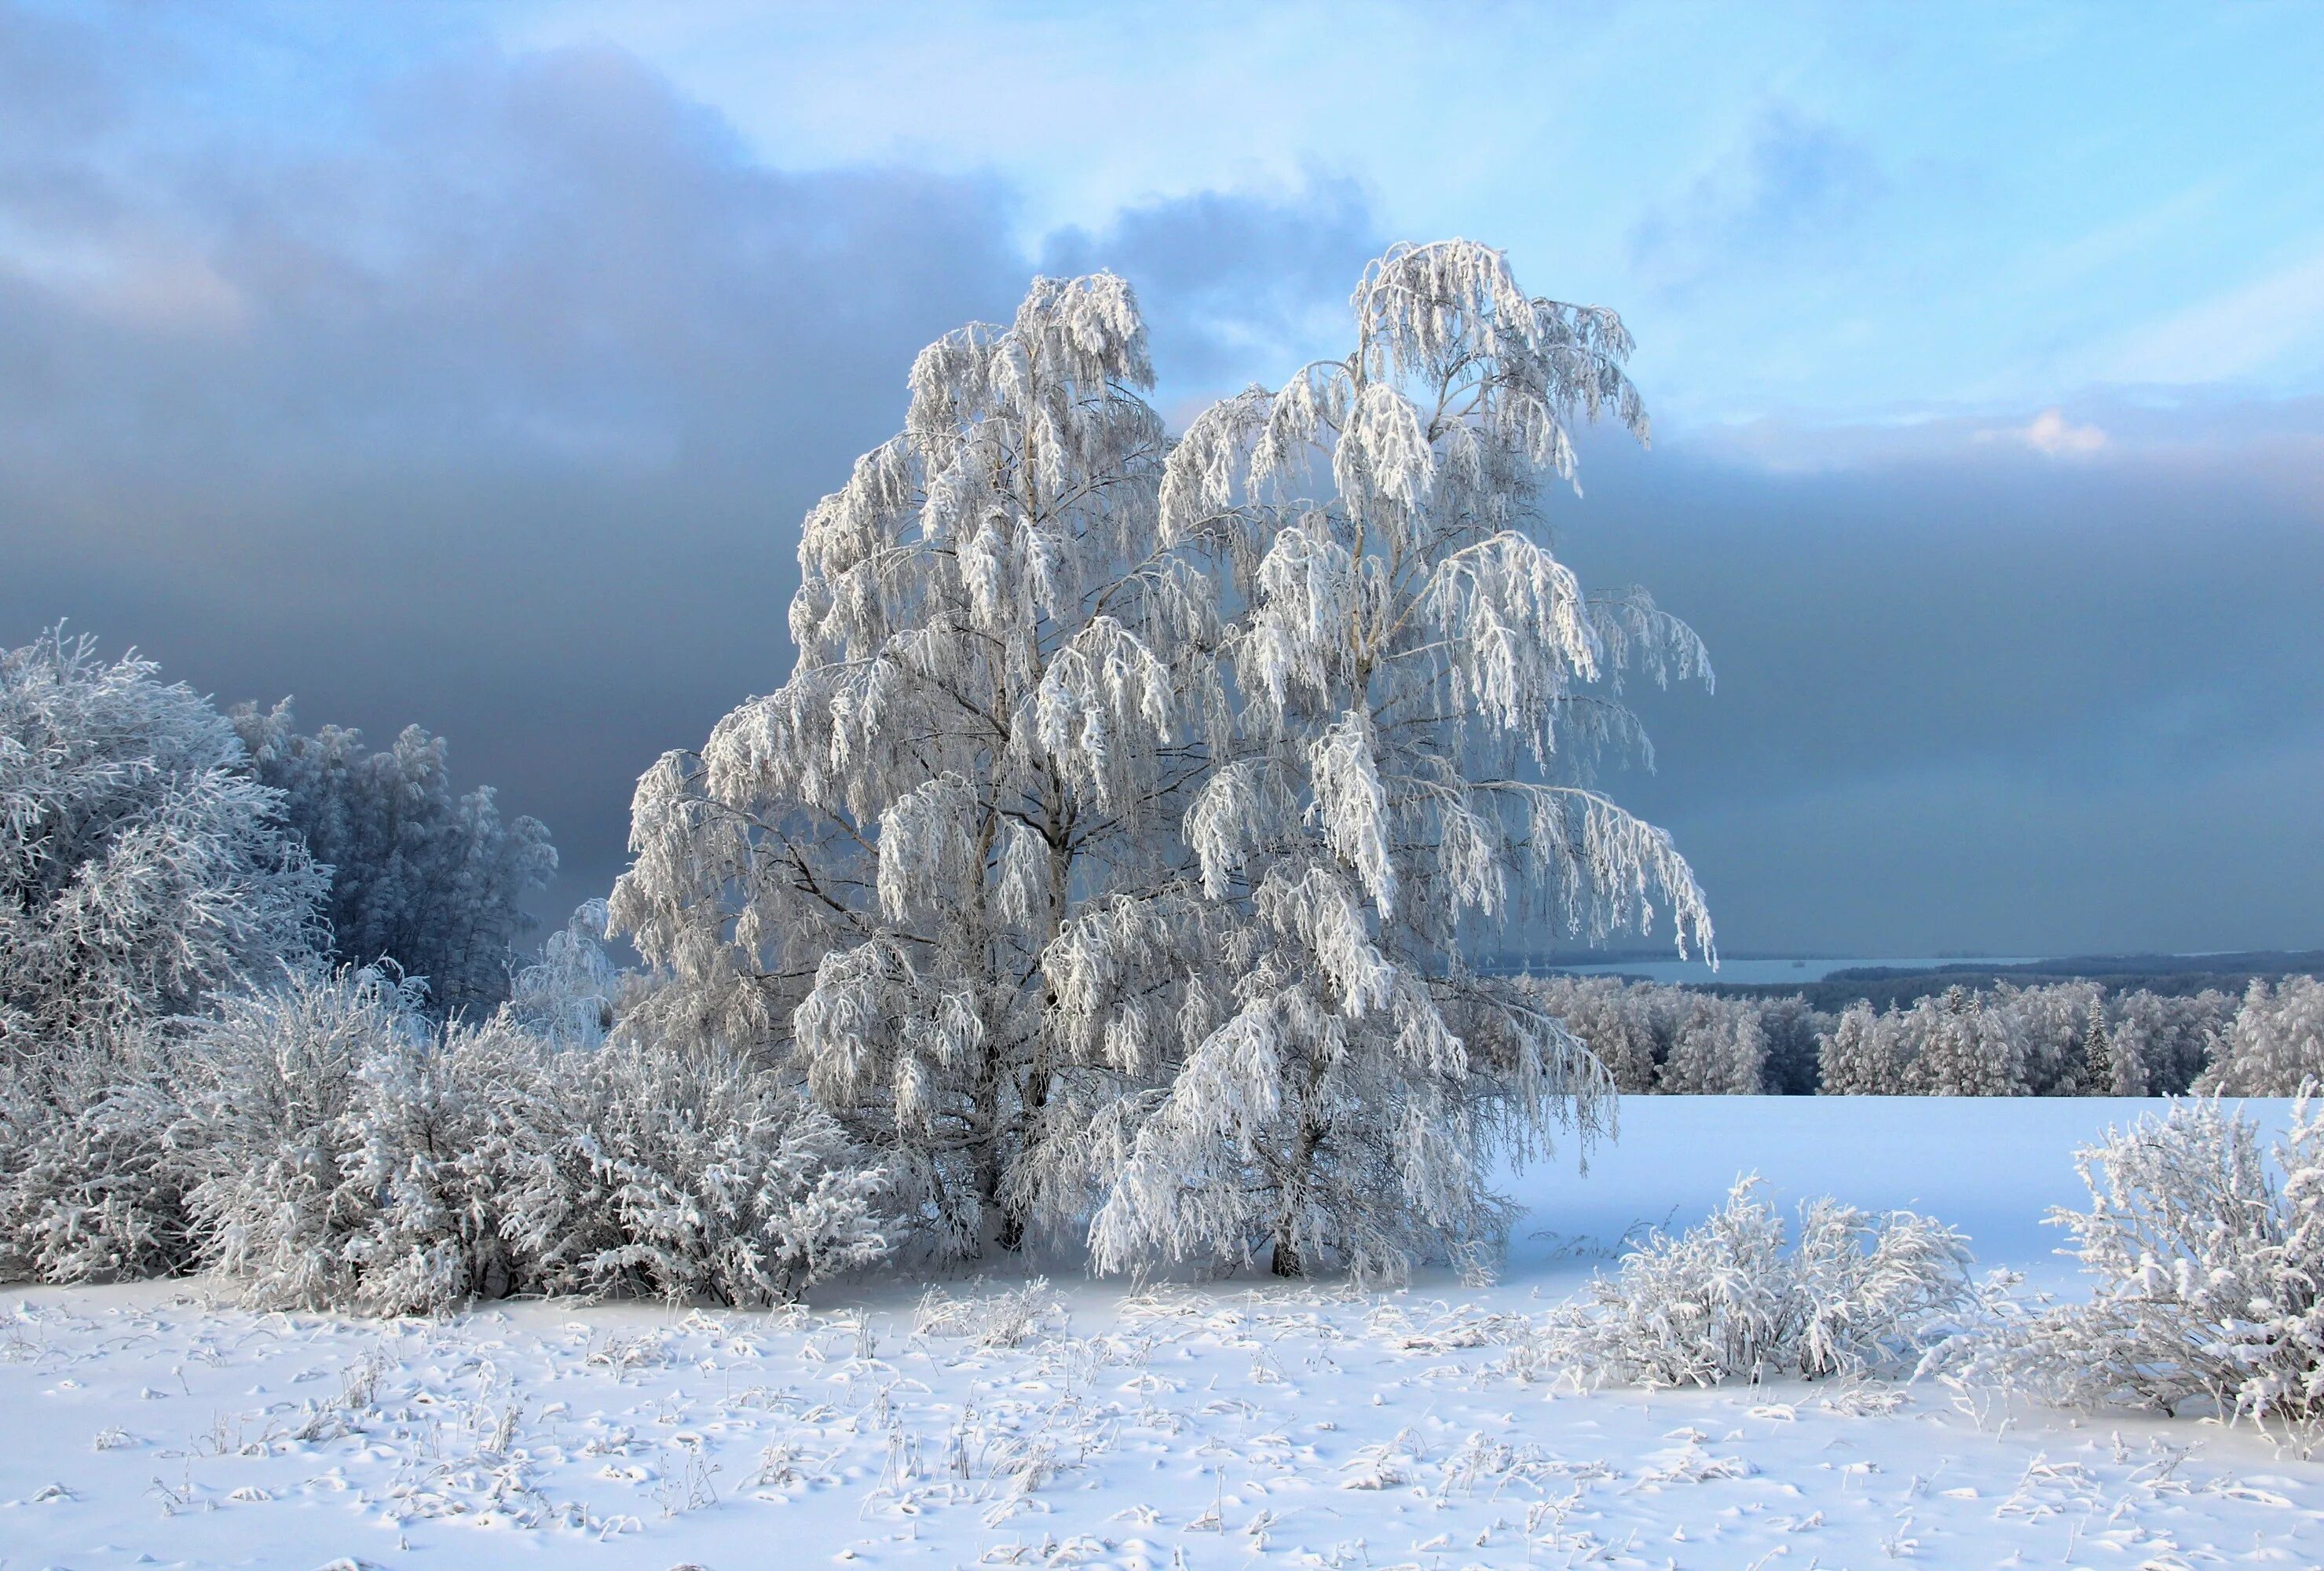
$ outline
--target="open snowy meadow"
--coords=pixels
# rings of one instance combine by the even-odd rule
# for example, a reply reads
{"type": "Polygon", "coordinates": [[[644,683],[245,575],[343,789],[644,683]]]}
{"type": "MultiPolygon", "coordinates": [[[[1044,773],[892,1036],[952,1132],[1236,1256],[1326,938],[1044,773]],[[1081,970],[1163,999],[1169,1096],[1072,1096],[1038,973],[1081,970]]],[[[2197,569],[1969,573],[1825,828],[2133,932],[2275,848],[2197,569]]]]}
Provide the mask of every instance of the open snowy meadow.
{"type": "MultiPolygon", "coordinates": [[[[431,1321],[245,1313],[202,1280],[11,1291],[0,1326],[0,1566],[110,1566],[740,1567],[769,1565],[1420,1567],[1604,1566],[1779,1571],[1886,1566],[2155,1567],[2324,1564],[2324,1472],[2249,1429],[2189,1419],[2052,1412],[1942,1385],[1832,1382],[1651,1392],[1519,1377],[1509,1359],[1546,1310],[1616,1259],[1625,1234],[1700,1221],[1741,1171],[1760,1172],[1782,1205],[1822,1193],[1872,1209],[1908,1206],[1965,1228],[1983,1266],[2022,1270],[2034,1288],[2077,1291],[2044,1210],[2083,1201],[2073,1148],[2158,1104],[2128,1101],[1667,1097],[1626,1101],[1620,1138],[1576,1173],[1571,1153],[1514,1181],[1526,1208],[1499,1280],[1481,1289],[1440,1275],[1387,1294],[1252,1280],[1127,1287],[1051,1260],[1047,1272],[821,1287],[804,1305],[770,1313],[527,1301],[431,1321]]],[[[2285,1104],[2251,1103],[2263,1125],[2282,1127],[2285,1104]]]]}

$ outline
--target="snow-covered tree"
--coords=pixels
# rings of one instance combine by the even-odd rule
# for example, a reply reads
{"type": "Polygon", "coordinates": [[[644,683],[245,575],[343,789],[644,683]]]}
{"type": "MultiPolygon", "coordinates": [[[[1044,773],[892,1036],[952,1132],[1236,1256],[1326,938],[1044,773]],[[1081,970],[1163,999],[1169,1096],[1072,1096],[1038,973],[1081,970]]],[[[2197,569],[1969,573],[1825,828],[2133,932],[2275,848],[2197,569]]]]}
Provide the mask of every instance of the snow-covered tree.
{"type": "Polygon", "coordinates": [[[309,949],[322,880],[298,840],[282,830],[281,795],[251,778],[246,753],[225,718],[185,685],[161,683],[155,664],[131,654],[106,663],[88,637],[68,638],[60,628],[0,656],[0,1053],[23,1055],[79,1036],[134,1032],[143,1022],[186,1012],[243,969],[270,966],[309,949]]]}
{"type": "Polygon", "coordinates": [[[2116,994],[2107,1004],[2108,1048],[2116,1066],[2116,1082],[2124,1095],[2176,1095],[2189,1091],[2211,1059],[2216,1042],[2236,1013],[2236,1000],[2218,990],[2206,990],[2191,996],[2173,996],[2136,990],[2116,994]]]}
{"type": "Polygon", "coordinates": [[[1905,1074],[1905,1088],[1919,1095],[1954,1096],[2002,1096],[2028,1095],[2025,1040],[2021,1024],[2010,1012],[1995,1006],[1989,996],[1954,984],[1940,998],[1923,998],[1905,1018],[1905,1032],[1911,1053],[1905,1074]]]}
{"type": "Polygon", "coordinates": [[[2311,976],[2286,976],[2276,985],[2256,977],[2250,984],[2241,1005],[2218,1043],[2211,1064],[2196,1084],[2200,1092],[2229,1095],[2281,1096],[2297,1095],[2308,1082],[2324,1083],[2324,982],[2311,976]]]}
{"type": "Polygon", "coordinates": [[[1198,414],[1170,457],[1161,499],[1166,540],[1209,554],[1230,587],[1232,748],[1216,754],[1184,823],[1208,900],[1228,916],[1208,986],[1187,991],[1204,1030],[1136,1139],[1092,1232],[1102,1270],[1166,1257],[1270,1261],[1285,1275],[1340,1263],[1361,1274],[1397,1274],[1420,1257],[1489,1245],[1504,1220],[1488,1176],[1504,1152],[1533,1150],[1554,1114],[1592,1124],[1610,1087],[1603,1067],[1524,988],[1472,972],[1462,938],[1524,919],[1595,938],[1670,913],[1682,946],[1710,938],[1704,901],[1670,840],[1589,785],[1601,753],[1644,745],[1618,685],[1626,669],[1664,679],[1710,674],[1700,642],[1641,593],[1590,596],[1537,529],[1542,482],[1573,470],[1572,423],[1608,411],[1643,438],[1646,420],[1622,367],[1630,342],[1613,313],[1526,296],[1496,250],[1455,241],[1396,248],[1368,269],[1355,293],[1356,346],[1345,358],[1309,365],[1276,393],[1256,388],[1198,414]]]}
{"type": "Polygon", "coordinates": [[[1860,1000],[1841,1013],[1820,1040],[1820,1092],[1824,1095],[1894,1095],[1904,1093],[1904,1065],[1898,1015],[1895,1012],[1877,1012],[1868,1003],[1860,1000]]]}
{"type": "Polygon", "coordinates": [[[1597,1058],[1620,1095],[1640,1095],[1654,1092],[1675,1029],[1668,1018],[1676,1015],[1675,988],[1661,988],[1649,984],[1627,984],[1617,978],[1553,975],[1528,980],[1545,1012],[1561,1021],[1597,1058]]]}
{"type": "Polygon", "coordinates": [[[555,1047],[595,1047],[603,1041],[613,1023],[624,980],[604,948],[608,910],[603,899],[591,899],[576,909],[564,929],[549,936],[538,962],[518,970],[508,1004],[511,1014],[526,1029],[555,1047]]]}
{"type": "Polygon", "coordinates": [[[358,967],[390,963],[405,977],[424,979],[432,1012],[482,1015],[508,996],[516,939],[538,924],[520,902],[547,888],[558,863],[546,827],[528,816],[503,822],[489,786],[457,794],[450,781],[446,741],[410,725],[385,750],[370,750],[355,730],[328,725],[314,735],[298,734],[287,699],[265,713],[242,705],[232,716],[262,782],[282,792],[288,821],[331,875],[326,910],[336,962],[358,967]]]}
{"type": "Polygon", "coordinates": [[[2022,988],[2007,983],[2000,984],[1983,1005],[2011,1021],[2023,1046],[2024,1089],[2036,1095],[2077,1095],[2087,1088],[2086,1065],[2089,1024],[2095,1010],[2102,1020],[2103,992],[2097,984],[2086,982],[2070,982],[2022,988]]]}
{"type": "Polygon", "coordinates": [[[1758,1095],[1765,1089],[1769,1044],[1757,1007],[1750,1003],[1699,995],[1676,1036],[1657,1087],[1670,1095],[1758,1095]]]}
{"type": "Polygon", "coordinates": [[[1156,1075],[1221,984],[1174,836],[1182,791],[1223,722],[1209,651],[1217,639],[1217,591],[1194,563],[1161,551],[1157,513],[1166,439],[1141,393],[1151,382],[1144,329],[1127,284],[1106,275],[1036,282],[1010,325],[966,327],[928,347],[912,367],[907,424],[807,515],[789,627],[799,654],[788,682],[727,715],[700,753],[669,753],[641,779],[633,805],[632,866],[615,888],[610,912],[659,974],[628,1022],[648,1040],[709,1044],[781,1060],[855,1136],[884,1154],[903,1201],[947,1248],[1013,1242],[1030,1220],[1076,1221],[1130,1092],[1156,1075]]]}
{"type": "Polygon", "coordinates": [[[2116,1062],[2113,1053],[2102,1000],[2093,1000],[2087,1012],[2082,1037],[2080,1084],[2088,1095],[2108,1096],[2123,1094],[2116,1062]]]}

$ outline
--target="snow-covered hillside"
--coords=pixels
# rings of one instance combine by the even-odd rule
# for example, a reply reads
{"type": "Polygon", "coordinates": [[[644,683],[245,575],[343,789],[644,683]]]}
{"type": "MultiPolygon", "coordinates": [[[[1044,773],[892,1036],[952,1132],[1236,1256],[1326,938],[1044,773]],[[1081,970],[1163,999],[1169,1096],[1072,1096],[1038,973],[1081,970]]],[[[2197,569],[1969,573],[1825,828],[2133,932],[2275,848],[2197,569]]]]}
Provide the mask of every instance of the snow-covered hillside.
{"type": "Polygon", "coordinates": [[[744,1566],[775,1564],[1434,1567],[1596,1565],[1721,1568],[2273,1564],[2324,1563],[2324,1466],[2281,1456],[2256,1435],[2186,1420],[2075,1417],[1960,1401],[1944,1388],[1810,1385],[1650,1394],[1526,1385],[1501,1370],[1510,1340],[1643,1224],[1686,1224],[1712,1208],[1739,1169],[1758,1169],[1784,1197],[1826,1191],[1870,1207],[1910,1204],[1968,1228],[1983,1259],[2066,1284],[2042,1209],[2080,1198],[2071,1148],[2152,1103],[1665,1098],[1627,1104],[1619,1145],[1518,1180],[1530,1209],[1499,1284],[1472,1289],[1442,1278],[1384,1297],[1260,1282],[1094,1285],[1053,1261],[1051,1284],[999,1276],[817,1293],[810,1306],[769,1315],[525,1302],[438,1323],[253,1314],[220,1307],[201,1282],[21,1291],[0,1326],[0,1566],[744,1566]]]}

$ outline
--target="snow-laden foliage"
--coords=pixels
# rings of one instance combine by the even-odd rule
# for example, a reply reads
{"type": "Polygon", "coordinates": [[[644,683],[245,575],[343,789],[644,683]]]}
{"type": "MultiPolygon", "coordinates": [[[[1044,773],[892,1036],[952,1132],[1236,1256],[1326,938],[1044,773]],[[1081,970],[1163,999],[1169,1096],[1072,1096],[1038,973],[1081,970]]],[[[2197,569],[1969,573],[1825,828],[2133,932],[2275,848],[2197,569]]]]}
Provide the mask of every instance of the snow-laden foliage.
{"type": "Polygon", "coordinates": [[[1644,750],[1638,725],[1618,699],[1622,674],[1709,678],[1701,642],[1638,591],[1592,596],[1542,541],[1537,508],[1545,480],[1572,473],[1572,424],[1607,411],[1644,438],[1645,418],[1622,367],[1630,343],[1613,313],[1526,296],[1496,250],[1455,241],[1396,248],[1368,268],[1353,297],[1357,344],[1345,359],[1309,365],[1275,393],[1257,388],[1199,413],[1170,456],[1159,498],[1166,541],[1213,560],[1235,616],[1223,647],[1234,725],[1183,819],[1205,898],[1230,925],[1214,938],[1213,985],[1186,990],[1204,1029],[1132,1141],[1091,1235],[1101,1269],[1127,1269],[1157,1258],[1270,1260],[1286,1275],[1329,1265],[1393,1276],[1421,1257],[1488,1246],[1502,1220],[1487,1182],[1497,1160],[1534,1149],[1554,1114],[1594,1127],[1609,1088],[1603,1067],[1523,989],[1471,971],[1463,936],[1535,918],[1593,938],[1669,914],[1682,947],[1710,940],[1702,898],[1670,840],[1590,786],[1605,753],[1644,750]]]}
{"type": "Polygon", "coordinates": [[[887,1174],[870,1165],[838,1124],[781,1076],[730,1049],[693,1047],[674,1049],[622,1035],[594,1049],[557,1053],[547,1058],[537,1104],[516,1132],[505,1230],[541,1291],[656,1296],[676,1302],[703,1296],[734,1307],[787,1303],[822,1277],[876,1262],[889,1252],[887,1174]]]}
{"type": "Polygon", "coordinates": [[[189,1176],[188,1203],[202,1263],[244,1283],[245,1299],[258,1305],[394,1314],[432,1312],[508,1290],[514,1278],[499,1223],[513,1112],[531,1089],[536,1048],[499,1021],[435,1029],[422,1012],[420,985],[377,972],[303,969],[221,1000],[216,1013],[190,1030],[179,1058],[182,1109],[170,1139],[189,1176]]]}
{"type": "Polygon", "coordinates": [[[2324,1106],[2302,1098],[2270,1161],[2252,1121],[2210,1099],[2181,1102],[2080,1151],[2077,1161],[2091,1193],[2091,1209],[2052,1214],[2076,1239],[2075,1253],[2094,1280],[2091,1298],[2052,1307],[1992,1341],[1964,1367],[1966,1374],[2027,1390],[2060,1405],[2200,1410],[2282,1431],[2306,1450],[2324,1437],[2324,1106]]]}
{"type": "Polygon", "coordinates": [[[594,898],[575,909],[565,929],[548,937],[539,961],[517,971],[509,1002],[510,1013],[528,1030],[556,1047],[594,1047],[602,1042],[613,1026],[624,980],[604,948],[607,918],[605,901],[594,898]]]}
{"type": "Polygon", "coordinates": [[[161,1051],[87,1047],[6,1067],[0,1095],[0,1277],[65,1281],[135,1277],[200,1265],[237,1281],[252,1305],[427,1314],[510,1292],[641,1293],[760,1305],[788,1301],[825,1274],[872,1262],[888,1251],[887,1178],[791,1083],[729,1052],[668,1049],[628,1036],[586,1047],[530,1033],[512,1009],[478,1020],[431,1021],[418,984],[384,973],[302,966],[226,995],[161,1051]]]}
{"type": "Polygon", "coordinates": [[[0,1060],[0,1280],[75,1282],[122,1280],[168,1273],[187,1265],[191,1255],[182,1171],[165,1141],[176,1106],[150,1032],[75,1036],[39,1054],[0,1060]]]}
{"type": "MultiPolygon", "coordinates": [[[[2227,997],[2214,991],[2182,998],[2134,990],[2107,996],[2091,983],[2069,983],[2023,988],[2004,984],[1987,993],[1955,987],[1907,1006],[1877,1012],[1861,1002],[1827,1022],[1821,1031],[1821,1089],[1827,1095],[2177,1095],[2189,1089],[2233,1013],[2227,997]]],[[[2278,1095],[2297,1085],[2297,1076],[2278,1084],[2278,1095]]]]}
{"type": "Polygon", "coordinates": [[[1213,581],[1160,550],[1157,512],[1165,443],[1160,420],[1138,393],[1151,384],[1144,329],[1127,284],[1105,275],[1036,282],[1010,325],[971,325],[927,347],[912,368],[906,427],[807,515],[789,627],[800,652],[788,683],[728,714],[699,753],[669,753],[641,779],[632,809],[632,865],[613,894],[611,915],[659,975],[632,1012],[646,1035],[781,1063],[856,1137],[885,1154],[903,1201],[942,1248],[967,1250],[992,1234],[1011,1243],[1031,1222],[1074,1225],[1085,1214],[1100,1126],[1216,1012],[1216,962],[1173,839],[1182,790],[1223,723],[1209,651],[1219,636],[1213,581]]]}
{"type": "Polygon", "coordinates": [[[1933,1344],[1975,1319],[1982,1303],[1964,1236],[1939,1222],[1905,1211],[1872,1215],[1824,1197],[1802,1205],[1796,1239],[1776,1209],[1756,1194],[1757,1179],[1746,1179],[1731,1191],[1725,1206],[1698,1225],[1674,1236],[1658,1230],[1624,1257],[1616,1274],[1595,1277],[1583,1298],[1550,1314],[1533,1339],[1512,1357],[1513,1371],[1532,1379],[1571,1373],[1584,1381],[1669,1387],[1782,1377],[1817,1378],[1907,1372],[1933,1344]]]}
{"type": "Polygon", "coordinates": [[[241,970],[269,967],[309,947],[322,880],[297,839],[282,830],[281,795],[251,778],[246,753],[227,721],[184,685],[160,682],[155,664],[131,655],[106,663],[87,638],[67,638],[60,628],[0,656],[0,1057],[60,1049],[68,1040],[136,1033],[144,1022],[186,1012],[241,970]]]}
{"type": "Polygon", "coordinates": [[[2296,1094],[2310,1081],[2324,1081],[2324,982],[2311,976],[2288,976],[2276,984],[2255,978],[2231,1023],[2219,1037],[2210,1066],[2196,1084],[2200,1092],[2227,1095],[2283,1096],[2296,1094]]]}
{"type": "Polygon", "coordinates": [[[447,744],[417,726],[407,727],[386,750],[371,750],[355,730],[327,725],[316,735],[298,734],[287,699],[267,712],[242,705],[232,716],[261,782],[282,792],[287,820],[331,877],[325,909],[337,962],[357,966],[392,964],[405,977],[424,979],[431,1010],[440,1015],[485,1013],[508,995],[516,940],[537,924],[519,902],[546,889],[558,865],[546,827],[528,816],[503,822],[489,786],[456,794],[448,772],[447,744]]]}

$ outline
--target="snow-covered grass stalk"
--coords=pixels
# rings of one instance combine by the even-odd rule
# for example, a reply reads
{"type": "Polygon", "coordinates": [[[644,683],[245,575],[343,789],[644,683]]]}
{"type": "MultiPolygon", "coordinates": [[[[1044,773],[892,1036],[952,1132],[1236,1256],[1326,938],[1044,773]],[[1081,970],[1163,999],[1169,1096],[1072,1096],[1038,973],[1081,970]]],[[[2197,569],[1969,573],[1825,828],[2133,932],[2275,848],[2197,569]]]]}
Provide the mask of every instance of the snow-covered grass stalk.
{"type": "Polygon", "coordinates": [[[2078,1160],[2093,1201],[2089,1212],[2056,1211],[2051,1219],[2074,1235],[2077,1256],[2096,1281],[2089,1301],[2058,1304],[1987,1340],[1958,1371],[1964,1380],[1995,1382],[2060,1405],[2200,1411],[2281,1433],[2305,1452],[2324,1439],[2324,1107],[2304,1095],[2270,1161],[2251,1119],[2212,1100],[2182,1101],[2080,1151],[2078,1160]]]}
{"type": "Polygon", "coordinates": [[[1775,1208],[1757,1195],[1757,1178],[1737,1184],[1722,1209],[1677,1236],[1657,1230],[1625,1256],[1617,1273],[1594,1279],[1585,1297],[1552,1313],[1531,1341],[1511,1356],[1511,1371],[1526,1378],[1574,1377],[1651,1386],[1715,1385],[1729,1380],[1886,1374],[1909,1371],[1923,1351],[1974,1317],[1980,1302],[1964,1236],[1942,1224],[1907,1211],[1872,1215],[1824,1197],[1803,1204],[1796,1240],[1775,1208]]]}

